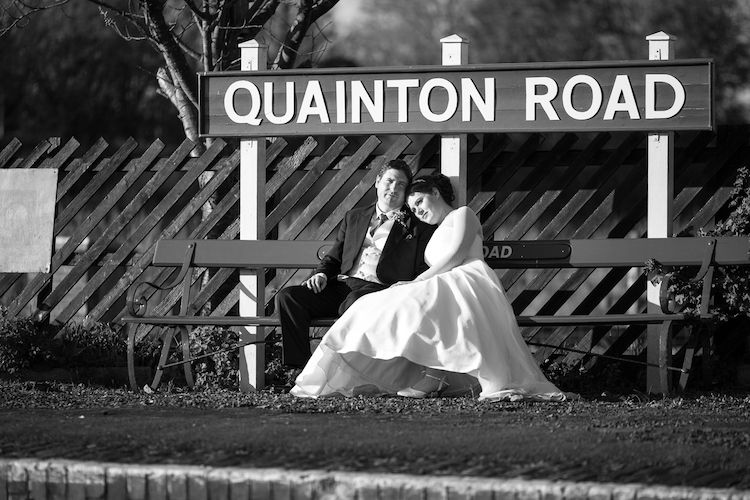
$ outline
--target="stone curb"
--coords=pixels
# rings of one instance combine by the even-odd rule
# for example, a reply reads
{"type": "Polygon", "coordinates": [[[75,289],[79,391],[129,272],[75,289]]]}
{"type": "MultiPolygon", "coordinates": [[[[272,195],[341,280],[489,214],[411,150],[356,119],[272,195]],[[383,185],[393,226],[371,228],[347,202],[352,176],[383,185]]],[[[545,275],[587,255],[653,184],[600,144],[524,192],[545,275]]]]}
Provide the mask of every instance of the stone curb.
{"type": "Polygon", "coordinates": [[[60,460],[0,459],[0,500],[241,500],[262,499],[277,500],[330,499],[389,500],[393,499],[507,500],[675,500],[679,499],[722,500],[750,500],[750,490],[655,486],[651,485],[508,479],[448,476],[416,476],[403,474],[357,473],[313,470],[254,469],[167,465],[137,465],[60,460]]]}

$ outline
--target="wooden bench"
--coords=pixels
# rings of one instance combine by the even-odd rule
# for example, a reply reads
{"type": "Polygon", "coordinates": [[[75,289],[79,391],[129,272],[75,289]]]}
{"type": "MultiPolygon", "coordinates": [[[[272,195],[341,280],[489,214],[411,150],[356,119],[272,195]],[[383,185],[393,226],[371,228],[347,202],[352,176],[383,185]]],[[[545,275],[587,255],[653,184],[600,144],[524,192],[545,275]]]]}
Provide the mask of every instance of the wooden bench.
{"type": "MultiPolygon", "coordinates": [[[[680,371],[679,388],[684,388],[691,368],[695,346],[685,355],[682,368],[671,367],[671,329],[676,322],[699,322],[710,325],[709,307],[714,266],[748,264],[749,239],[741,237],[689,238],[516,241],[487,241],[484,246],[485,260],[494,269],[595,268],[640,268],[651,258],[665,266],[694,266],[699,268],[692,280],[703,280],[700,313],[697,317],[669,310],[669,274],[662,283],[660,296],[662,311],[657,313],[583,314],[558,314],[517,316],[519,325],[525,327],[586,327],[628,325],[658,325],[658,367],[660,392],[667,395],[671,390],[671,371],[680,371]]],[[[157,243],[152,264],[159,267],[180,267],[180,273],[170,284],[158,286],[145,282],[134,285],[129,292],[128,303],[129,315],[121,318],[128,331],[128,364],[131,387],[138,390],[133,369],[136,325],[154,325],[163,328],[163,341],[159,363],[150,386],[153,390],[158,386],[168,357],[173,337],[180,333],[183,360],[190,360],[189,343],[190,328],[200,326],[238,327],[242,326],[271,327],[280,326],[277,317],[196,316],[187,313],[191,300],[192,268],[231,268],[248,269],[271,268],[314,268],[330,246],[332,242],[308,241],[162,240],[157,243]],[[182,293],[179,314],[167,316],[146,316],[146,298],[138,293],[145,288],[171,289],[182,284],[182,293]]],[[[182,361],[187,382],[192,386],[193,380],[189,362],[182,361]]],[[[330,326],[336,318],[315,320],[312,326],[330,326]]]]}

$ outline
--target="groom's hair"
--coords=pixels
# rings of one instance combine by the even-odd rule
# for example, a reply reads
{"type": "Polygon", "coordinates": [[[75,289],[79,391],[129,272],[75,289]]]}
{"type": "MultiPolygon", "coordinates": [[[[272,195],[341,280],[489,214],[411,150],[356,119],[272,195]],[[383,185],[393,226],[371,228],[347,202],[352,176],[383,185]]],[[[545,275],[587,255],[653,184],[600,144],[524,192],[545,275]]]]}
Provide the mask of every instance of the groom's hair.
{"type": "Polygon", "coordinates": [[[378,180],[387,170],[398,170],[402,172],[406,176],[408,185],[410,185],[412,181],[413,177],[413,173],[408,165],[404,160],[398,159],[394,159],[386,162],[381,166],[378,172],[377,176],[378,180]]]}

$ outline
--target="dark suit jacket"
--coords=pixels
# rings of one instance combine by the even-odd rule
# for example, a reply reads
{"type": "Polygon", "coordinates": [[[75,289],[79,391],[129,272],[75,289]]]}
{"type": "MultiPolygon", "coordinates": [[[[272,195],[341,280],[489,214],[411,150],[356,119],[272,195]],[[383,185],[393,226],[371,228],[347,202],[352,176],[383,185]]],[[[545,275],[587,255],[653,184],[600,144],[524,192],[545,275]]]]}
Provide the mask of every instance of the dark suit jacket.
{"type": "MultiPolygon", "coordinates": [[[[412,280],[427,267],[424,261],[424,251],[427,243],[435,228],[416,219],[407,208],[403,209],[409,216],[405,226],[395,221],[385,244],[376,270],[378,278],[385,284],[389,285],[398,281],[412,280]]],[[[351,209],[345,216],[339,228],[335,244],[321,261],[316,271],[326,274],[329,280],[340,274],[348,274],[355,266],[371,220],[375,212],[375,204],[366,207],[351,209]]]]}

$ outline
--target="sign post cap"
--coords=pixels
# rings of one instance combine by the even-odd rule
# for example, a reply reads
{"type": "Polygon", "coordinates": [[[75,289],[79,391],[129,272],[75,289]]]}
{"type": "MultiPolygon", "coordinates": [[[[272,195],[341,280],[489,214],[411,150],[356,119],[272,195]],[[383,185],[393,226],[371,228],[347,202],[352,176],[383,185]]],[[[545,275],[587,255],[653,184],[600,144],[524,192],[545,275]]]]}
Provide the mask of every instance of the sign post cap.
{"type": "Polygon", "coordinates": [[[456,34],[451,34],[453,35],[450,35],[440,39],[440,43],[468,43],[469,41],[468,37],[456,34]]]}
{"type": "Polygon", "coordinates": [[[660,31],[647,36],[646,37],[646,41],[675,41],[677,38],[674,36],[666,33],[665,31],[660,31]]]}

